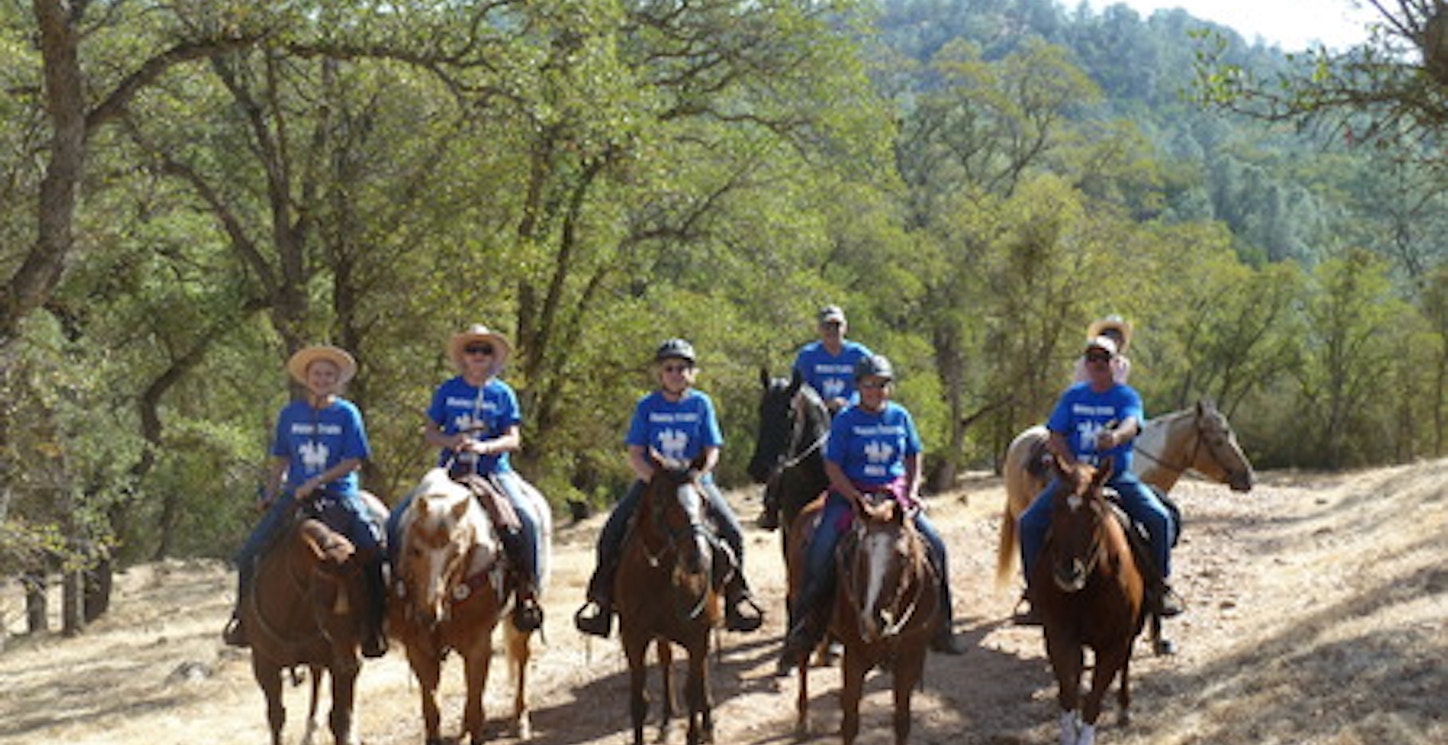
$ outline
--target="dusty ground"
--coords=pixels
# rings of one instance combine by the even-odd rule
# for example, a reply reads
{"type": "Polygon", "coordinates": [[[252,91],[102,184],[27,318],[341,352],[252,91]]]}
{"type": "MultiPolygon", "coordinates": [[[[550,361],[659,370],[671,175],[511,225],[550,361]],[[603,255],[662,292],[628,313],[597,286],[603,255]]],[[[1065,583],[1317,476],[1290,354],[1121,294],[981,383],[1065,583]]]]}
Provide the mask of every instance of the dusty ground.
{"type": "MultiPolygon", "coordinates": [[[[1142,641],[1134,669],[1134,721],[1122,728],[1108,711],[1100,740],[1117,745],[1194,743],[1407,744],[1448,741],[1448,460],[1344,475],[1265,474],[1249,496],[1188,479],[1176,489],[1189,521],[1177,557],[1177,583],[1191,607],[1168,627],[1182,648],[1175,658],[1152,658],[1142,641]]],[[[0,743],[151,745],[203,742],[264,744],[268,740],[261,695],[251,678],[247,655],[222,647],[217,636],[228,611],[233,580],[221,565],[188,563],[141,566],[120,576],[112,613],[76,639],[12,637],[0,658],[0,743]]],[[[998,479],[979,478],[933,500],[933,517],[951,545],[958,628],[972,645],[964,657],[931,657],[922,691],[916,692],[913,743],[996,744],[1055,743],[1055,698],[1039,632],[1007,624],[1016,590],[993,587],[995,536],[1003,494],[998,479]]],[[[627,742],[626,668],[616,640],[590,642],[572,629],[569,617],[580,600],[599,518],[559,530],[547,628],[530,684],[536,743],[563,745],[627,742]]],[[[761,634],[725,635],[722,661],[714,670],[718,743],[762,745],[792,741],[794,681],[771,675],[779,637],[781,577],[776,535],[751,530],[751,576],[773,612],[761,634]]],[[[360,682],[360,732],[368,745],[422,742],[416,694],[400,652],[364,667],[360,682]]],[[[812,679],[812,743],[838,741],[838,674],[822,669],[812,679]]],[[[890,743],[887,678],[876,675],[867,685],[862,743],[890,743]]],[[[448,663],[444,732],[455,735],[459,726],[460,661],[448,663]]],[[[306,686],[289,690],[289,743],[298,741],[306,686]]],[[[503,713],[509,684],[496,665],[487,705],[493,716],[503,713]]],[[[14,587],[5,587],[0,614],[12,630],[20,620],[14,587]]],[[[756,514],[752,491],[732,494],[743,516],[756,514]]],[[[495,742],[516,742],[494,726],[495,742]]],[[[684,733],[676,728],[667,740],[681,744],[684,733]]]]}

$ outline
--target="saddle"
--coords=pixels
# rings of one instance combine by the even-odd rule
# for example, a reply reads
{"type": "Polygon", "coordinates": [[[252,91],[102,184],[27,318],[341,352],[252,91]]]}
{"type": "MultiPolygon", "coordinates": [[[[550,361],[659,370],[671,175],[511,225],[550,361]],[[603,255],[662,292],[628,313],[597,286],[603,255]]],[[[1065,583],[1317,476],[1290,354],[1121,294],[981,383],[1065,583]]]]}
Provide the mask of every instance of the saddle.
{"type": "Polygon", "coordinates": [[[500,488],[489,478],[473,473],[453,475],[453,480],[467,487],[487,513],[490,519],[499,530],[514,533],[522,529],[522,523],[513,507],[500,488]]]}

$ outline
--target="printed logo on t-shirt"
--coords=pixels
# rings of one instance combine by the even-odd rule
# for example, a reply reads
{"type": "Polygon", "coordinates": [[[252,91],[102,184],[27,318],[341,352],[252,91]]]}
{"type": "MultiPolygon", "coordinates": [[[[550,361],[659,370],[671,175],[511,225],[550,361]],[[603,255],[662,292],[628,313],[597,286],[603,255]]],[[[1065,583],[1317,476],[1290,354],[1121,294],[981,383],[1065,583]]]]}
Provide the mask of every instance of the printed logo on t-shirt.
{"type": "Polygon", "coordinates": [[[299,448],[299,453],[306,472],[311,473],[319,473],[325,470],[330,450],[325,444],[315,441],[309,441],[302,444],[299,448]]]}
{"type": "Polygon", "coordinates": [[[864,473],[869,476],[888,476],[888,464],[892,461],[895,450],[893,446],[883,441],[876,440],[868,443],[863,450],[868,461],[864,467],[864,473]]]}
{"type": "Polygon", "coordinates": [[[845,386],[845,381],[835,378],[830,378],[823,381],[823,386],[824,390],[822,392],[825,398],[830,399],[843,397],[845,386]]]}
{"type": "Polygon", "coordinates": [[[683,458],[690,438],[686,432],[676,429],[666,429],[660,431],[657,436],[657,442],[662,453],[666,458],[677,459],[683,458]]]}

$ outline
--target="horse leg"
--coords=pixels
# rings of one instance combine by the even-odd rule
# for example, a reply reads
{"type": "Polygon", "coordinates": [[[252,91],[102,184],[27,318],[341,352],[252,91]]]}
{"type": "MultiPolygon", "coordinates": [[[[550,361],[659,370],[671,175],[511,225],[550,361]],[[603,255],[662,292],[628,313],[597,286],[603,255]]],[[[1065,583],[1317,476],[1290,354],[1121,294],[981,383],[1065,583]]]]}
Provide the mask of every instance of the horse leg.
{"type": "MultiPolygon", "coordinates": [[[[1048,628],[1046,635],[1047,654],[1056,677],[1058,688],[1058,703],[1061,712],[1060,721],[1061,728],[1060,741],[1062,745],[1077,745],[1077,717],[1080,695],[1080,682],[1084,665],[1083,648],[1078,644],[1068,643],[1056,638],[1060,632],[1054,633],[1048,628]]],[[[1100,669],[1100,660],[1096,664],[1100,669]]]]}
{"type": "Polygon", "coordinates": [[[469,646],[468,650],[458,650],[463,654],[466,683],[466,697],[463,714],[463,730],[472,745],[481,745],[485,739],[483,729],[485,720],[484,701],[484,692],[492,655],[491,642],[491,630],[486,628],[478,630],[479,642],[469,646]]]}
{"type": "Polygon", "coordinates": [[[904,745],[908,740],[912,722],[911,709],[911,699],[915,686],[922,680],[926,651],[925,642],[917,649],[912,649],[901,654],[896,663],[893,675],[894,718],[893,722],[897,745],[904,745]]]}
{"type": "Polygon", "coordinates": [[[696,743],[713,743],[712,697],[709,676],[709,656],[708,631],[705,629],[702,641],[690,653],[690,682],[692,680],[690,700],[690,730],[695,733],[691,738],[696,743]]]}
{"type": "Polygon", "coordinates": [[[440,725],[440,713],[437,701],[437,692],[439,684],[441,664],[440,656],[430,642],[414,639],[407,644],[407,651],[409,662],[414,674],[417,678],[425,731],[425,741],[427,745],[439,745],[442,741],[439,733],[440,725]]]}
{"type": "Polygon", "coordinates": [[[808,695],[809,654],[801,655],[796,666],[798,671],[797,699],[796,704],[797,715],[795,731],[798,739],[803,739],[808,733],[808,695]]]}
{"type": "Polygon", "coordinates": [[[301,741],[303,745],[311,745],[317,728],[317,721],[316,716],[319,704],[321,677],[324,668],[314,665],[309,667],[310,683],[310,699],[307,719],[303,736],[301,741]]]}
{"type": "Polygon", "coordinates": [[[330,670],[332,685],[332,706],[329,721],[335,745],[357,745],[359,739],[356,733],[353,718],[355,695],[355,684],[361,665],[354,660],[348,660],[344,658],[330,670]]]}
{"type": "Polygon", "coordinates": [[[673,649],[670,643],[661,637],[655,640],[655,647],[661,675],[662,693],[662,719],[660,727],[660,738],[663,739],[671,720],[679,711],[676,687],[672,673],[673,649]]]}
{"type": "Polygon", "coordinates": [[[272,737],[272,745],[282,745],[282,734],[285,723],[285,713],[282,689],[282,669],[264,661],[262,657],[253,651],[252,659],[254,676],[263,692],[267,706],[267,717],[272,737]]]}
{"type": "Polygon", "coordinates": [[[630,718],[633,731],[633,745],[643,745],[643,728],[648,706],[648,702],[645,689],[646,679],[646,656],[649,637],[640,635],[636,632],[624,633],[622,628],[621,633],[625,653],[629,667],[630,679],[630,718]]]}
{"type": "Polygon", "coordinates": [[[1116,648],[1097,652],[1094,661],[1091,684],[1082,704],[1081,726],[1076,745],[1094,745],[1096,726],[1101,711],[1103,699],[1118,671],[1121,670],[1129,652],[1129,645],[1126,649],[1116,648]]]}
{"type": "Polygon", "coordinates": [[[527,671],[531,653],[531,632],[520,632],[510,623],[505,623],[504,627],[511,675],[514,683],[514,706],[513,717],[516,735],[521,740],[531,739],[531,719],[526,696],[526,685],[527,671]]]}
{"type": "Polygon", "coordinates": [[[1123,727],[1130,723],[1129,707],[1130,703],[1130,655],[1128,654],[1122,664],[1118,695],[1119,711],[1119,722],[1123,727]]]}
{"type": "Polygon", "coordinates": [[[862,651],[847,646],[844,657],[841,699],[842,716],[841,731],[843,745],[851,745],[857,737],[860,727],[859,707],[863,693],[864,678],[870,667],[862,651]]]}

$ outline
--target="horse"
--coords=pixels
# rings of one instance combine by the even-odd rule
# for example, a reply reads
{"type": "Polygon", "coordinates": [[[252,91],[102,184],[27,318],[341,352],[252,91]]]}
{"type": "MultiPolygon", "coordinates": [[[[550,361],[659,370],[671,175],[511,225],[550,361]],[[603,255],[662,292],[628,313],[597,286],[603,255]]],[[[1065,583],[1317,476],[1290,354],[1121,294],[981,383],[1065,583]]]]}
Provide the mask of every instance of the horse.
{"type": "Polygon", "coordinates": [[[1125,527],[1104,495],[1103,486],[1112,472],[1109,460],[1098,469],[1084,463],[1066,464],[1055,458],[1051,460],[1064,485],[1055,497],[1052,518],[1045,544],[1027,585],[1031,601],[1042,617],[1046,649],[1058,686],[1062,745],[1093,745],[1102,699],[1119,672],[1120,723],[1129,723],[1130,685],[1129,667],[1134,642],[1145,624],[1145,579],[1134,560],[1125,527]],[[1092,682],[1082,701],[1081,687],[1085,646],[1094,650],[1092,682]]]}
{"type": "Polygon", "coordinates": [[[828,478],[825,474],[823,452],[828,436],[831,418],[823,399],[803,379],[798,369],[793,371],[791,378],[771,378],[766,370],[761,369],[760,376],[763,392],[758,406],[759,424],[754,451],[748,465],[749,475],[779,500],[783,530],[781,545],[786,554],[789,546],[788,533],[801,509],[822,495],[828,486],[828,478]]]}
{"type": "MultiPolygon", "coordinates": [[[[1149,420],[1135,440],[1133,467],[1141,480],[1166,495],[1186,471],[1194,470],[1239,492],[1251,491],[1254,481],[1253,467],[1243,451],[1227,418],[1209,401],[1199,401],[1194,407],[1172,412],[1149,420]]],[[[998,540],[997,583],[1003,584],[1009,579],[1017,551],[1017,520],[1046,485],[1047,474],[1038,468],[1048,434],[1042,425],[1029,428],[1016,437],[1007,449],[1003,469],[1006,503],[998,540]]]]}
{"type": "Polygon", "coordinates": [[[687,465],[649,453],[655,470],[644,490],[622,548],[614,586],[614,607],[619,619],[620,636],[630,671],[630,713],[635,745],[642,745],[644,723],[649,705],[645,689],[647,673],[646,654],[650,642],[657,642],[666,696],[659,738],[665,737],[673,710],[669,667],[672,657],[669,643],[679,644],[687,653],[689,666],[684,690],[688,711],[687,744],[713,741],[712,699],[709,684],[710,631],[720,624],[722,608],[717,588],[715,549],[705,518],[705,500],[698,474],[701,459],[687,465]]]}
{"type": "MultiPolygon", "coordinates": [[[[449,651],[457,651],[464,659],[466,686],[462,728],[472,744],[482,743],[484,718],[483,696],[493,649],[493,635],[511,591],[501,543],[492,522],[469,488],[452,480],[444,468],[428,470],[413,492],[410,504],[401,516],[399,545],[394,552],[394,599],[389,605],[390,630],[405,646],[410,667],[420,683],[421,704],[427,744],[434,745],[443,742],[439,734],[440,714],[437,697],[442,661],[449,651]]],[[[511,722],[519,739],[531,738],[530,716],[525,693],[532,632],[520,631],[510,622],[503,625],[508,668],[515,687],[511,722]]],[[[546,556],[551,527],[545,524],[540,545],[546,556]]],[[[529,498],[542,502],[542,496],[528,486],[529,498]]],[[[545,503],[539,511],[545,522],[550,514],[545,503]]]]}
{"type": "Polygon", "coordinates": [[[336,744],[359,742],[353,716],[356,679],[361,668],[360,645],[369,599],[362,571],[366,558],[357,552],[352,542],[318,518],[299,511],[291,523],[259,559],[255,579],[240,608],[242,622],[249,631],[253,673],[264,694],[273,745],[281,745],[286,715],[282,693],[282,670],[306,666],[311,678],[311,697],[303,742],[310,742],[316,727],[316,715],[322,674],[330,675],[332,706],[328,722],[336,744]]]}
{"type": "MultiPolygon", "coordinates": [[[[914,527],[913,513],[896,503],[886,519],[875,518],[856,508],[851,532],[842,537],[836,556],[837,580],[828,633],[844,645],[841,736],[845,745],[853,744],[861,727],[859,710],[866,672],[881,666],[891,669],[894,704],[893,725],[897,745],[907,742],[911,726],[911,695],[922,678],[928,645],[941,624],[939,579],[929,561],[927,543],[914,527]]],[[[791,602],[803,588],[807,544],[818,523],[820,507],[812,502],[797,518],[789,553],[789,589],[791,602]]],[[[808,663],[802,659],[797,661],[798,679],[796,734],[802,737],[808,733],[808,663]]],[[[870,498],[895,499],[892,495],[874,495],[870,498]]]]}

